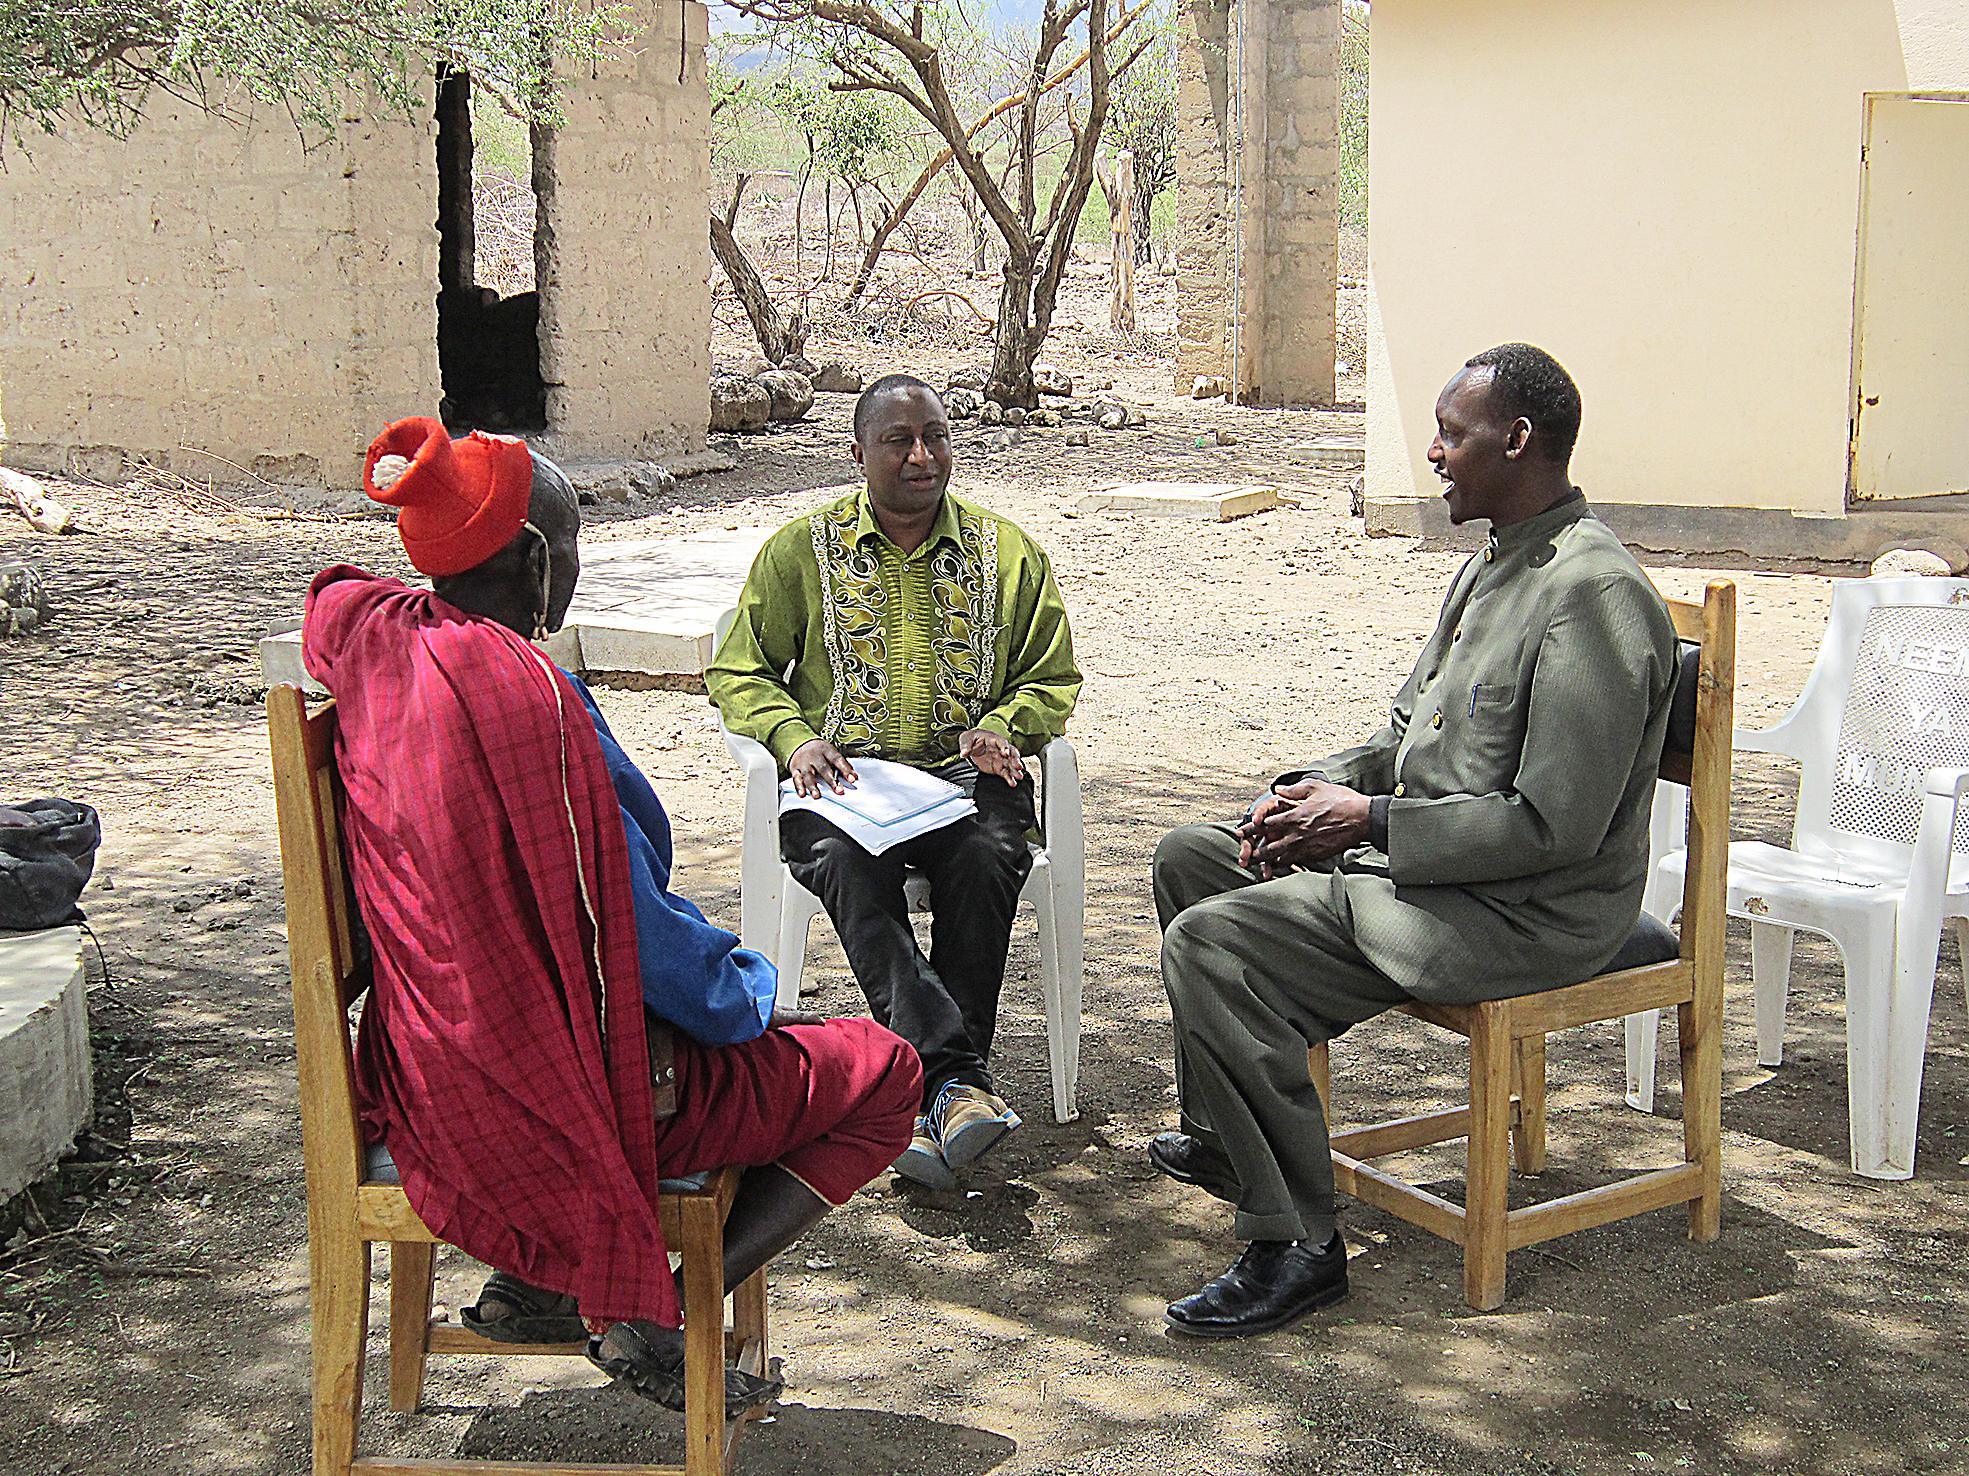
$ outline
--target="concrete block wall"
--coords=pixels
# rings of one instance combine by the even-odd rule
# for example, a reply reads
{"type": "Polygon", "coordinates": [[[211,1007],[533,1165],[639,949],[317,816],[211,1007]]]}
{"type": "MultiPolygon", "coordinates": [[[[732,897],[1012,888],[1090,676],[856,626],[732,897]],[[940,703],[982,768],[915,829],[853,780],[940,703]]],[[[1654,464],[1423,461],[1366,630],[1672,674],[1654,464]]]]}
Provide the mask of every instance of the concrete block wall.
{"type": "Polygon", "coordinates": [[[706,218],[710,192],[709,103],[704,70],[707,12],[699,0],[642,0],[640,19],[646,23],[635,50],[565,78],[564,124],[535,138],[535,181],[545,219],[536,254],[541,298],[542,372],[548,384],[549,450],[572,459],[655,459],[701,449],[709,415],[710,256],[706,218]]]}
{"type": "Polygon", "coordinates": [[[160,97],[128,140],[84,131],[33,139],[0,175],[0,452],[11,465],[113,479],[140,456],[192,477],[233,484],[257,477],[310,484],[353,484],[364,444],[387,417],[435,408],[433,125],[369,117],[356,105],[328,139],[303,140],[290,120],[265,113],[236,125],[160,97]]]}

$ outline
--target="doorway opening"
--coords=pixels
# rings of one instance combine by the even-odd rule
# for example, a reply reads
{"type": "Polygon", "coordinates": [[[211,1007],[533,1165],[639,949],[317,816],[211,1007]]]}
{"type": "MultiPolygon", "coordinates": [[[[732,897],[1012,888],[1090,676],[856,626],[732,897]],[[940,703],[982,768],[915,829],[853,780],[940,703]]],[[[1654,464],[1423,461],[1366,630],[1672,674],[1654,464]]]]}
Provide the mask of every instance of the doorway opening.
{"type": "Polygon", "coordinates": [[[527,125],[508,116],[491,97],[477,97],[468,72],[449,67],[440,73],[437,90],[437,136],[439,267],[437,334],[442,391],[439,416],[455,435],[474,429],[523,435],[547,429],[546,392],[541,366],[537,264],[541,208],[532,137],[527,125]]]}

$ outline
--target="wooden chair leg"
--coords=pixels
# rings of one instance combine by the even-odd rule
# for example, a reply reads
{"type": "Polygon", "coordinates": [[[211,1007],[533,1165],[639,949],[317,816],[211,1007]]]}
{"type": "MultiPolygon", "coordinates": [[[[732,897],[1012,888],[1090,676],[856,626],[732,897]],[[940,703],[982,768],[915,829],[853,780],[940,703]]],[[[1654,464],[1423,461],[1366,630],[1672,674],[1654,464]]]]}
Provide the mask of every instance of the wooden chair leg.
{"type": "Polygon", "coordinates": [[[1510,1141],[1510,1098],[1512,1055],[1503,1013],[1486,1008],[1479,1011],[1470,1039],[1470,1111],[1464,1229],[1464,1287],[1467,1303],[1479,1310],[1493,1310],[1504,1300],[1510,1141]]]}
{"type": "Polygon", "coordinates": [[[766,1268],[762,1267],[733,1291],[733,1356],[742,1358],[747,1371],[763,1375],[768,1368],[769,1354],[767,1340],[768,1322],[766,1268]]]}
{"type": "Polygon", "coordinates": [[[723,1228],[715,1205],[709,1197],[692,1197],[683,1206],[683,1234],[677,1248],[681,1252],[684,1289],[685,1377],[686,1395],[684,1469],[688,1476],[718,1476],[723,1470],[724,1442],[724,1337],[723,1228]]]}
{"type": "Polygon", "coordinates": [[[1309,1048],[1308,1055],[1309,1073],[1320,1099],[1323,1112],[1327,1115],[1329,1131],[1332,1125],[1332,1088],[1329,1043],[1322,1041],[1309,1048]]]}
{"type": "Polygon", "coordinates": [[[311,1248],[313,1476],[348,1476],[357,1452],[369,1297],[370,1245],[353,1235],[353,1215],[348,1230],[332,1235],[317,1235],[311,1248]]]}
{"type": "Polygon", "coordinates": [[[1517,1169],[1523,1175],[1541,1174],[1546,1166],[1546,1094],[1547,1080],[1544,1037],[1518,1039],[1513,1045],[1514,1088],[1519,1104],[1513,1144],[1517,1169]]]}
{"type": "Polygon", "coordinates": [[[399,1413],[415,1411],[419,1406],[425,1373],[427,1337],[433,1301],[435,1246],[427,1242],[390,1242],[389,1317],[389,1383],[390,1409],[399,1413]]]}
{"type": "Polygon", "coordinates": [[[1701,1165],[1701,1194],[1689,1202],[1689,1236],[1699,1244],[1715,1240],[1720,1233],[1720,1166],[1721,1162],[1720,1121],[1721,1071],[1720,1008],[1704,1009],[1699,997],[1698,1002],[1678,1006],[1683,1123],[1686,1161],[1701,1165]]]}

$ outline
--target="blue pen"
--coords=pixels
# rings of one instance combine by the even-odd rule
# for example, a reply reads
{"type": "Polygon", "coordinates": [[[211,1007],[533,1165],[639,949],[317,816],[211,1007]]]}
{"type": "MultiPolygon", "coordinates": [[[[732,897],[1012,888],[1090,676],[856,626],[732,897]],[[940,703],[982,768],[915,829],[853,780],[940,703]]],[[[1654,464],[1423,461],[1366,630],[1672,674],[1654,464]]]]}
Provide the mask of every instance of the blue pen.
{"type": "Polygon", "coordinates": [[[1470,701],[1468,716],[1473,718],[1477,704],[1480,685],[1473,684],[1470,701]]]}

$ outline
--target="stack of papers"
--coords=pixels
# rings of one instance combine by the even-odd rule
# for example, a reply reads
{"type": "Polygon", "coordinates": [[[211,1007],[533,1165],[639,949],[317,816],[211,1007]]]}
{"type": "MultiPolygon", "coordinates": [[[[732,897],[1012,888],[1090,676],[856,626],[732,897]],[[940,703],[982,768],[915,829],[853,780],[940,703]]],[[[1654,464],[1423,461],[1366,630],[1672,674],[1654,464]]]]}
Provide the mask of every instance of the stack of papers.
{"type": "Polygon", "coordinates": [[[906,764],[870,758],[852,759],[859,780],[838,795],[823,783],[821,794],[812,798],[798,796],[790,780],[781,783],[779,814],[802,810],[817,813],[848,835],[872,855],[879,855],[898,844],[976,813],[976,805],[959,786],[906,764]]]}

